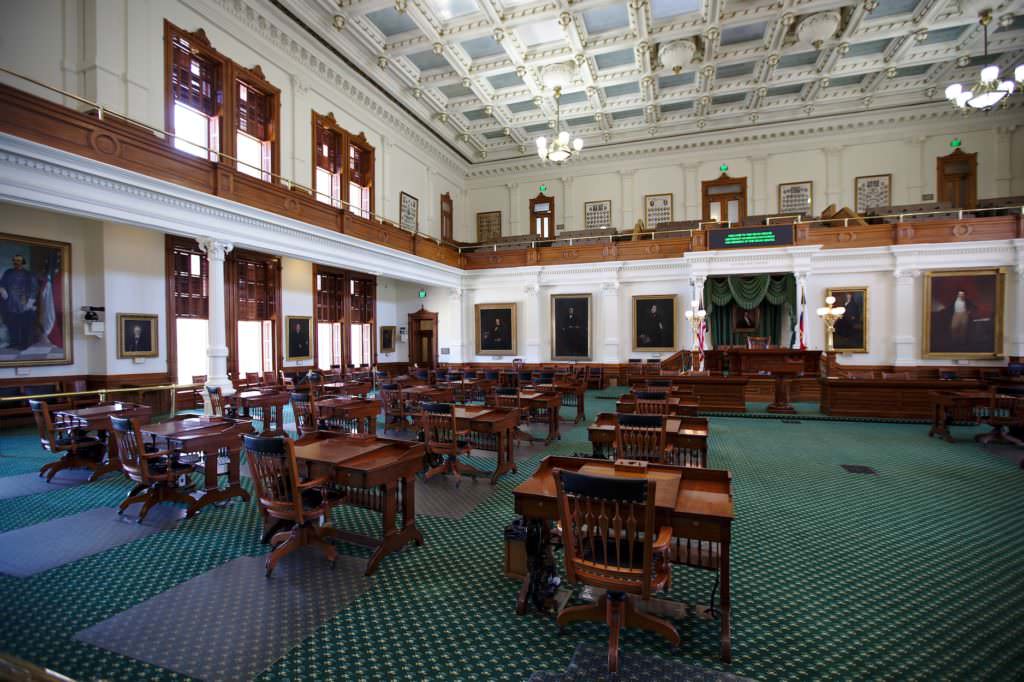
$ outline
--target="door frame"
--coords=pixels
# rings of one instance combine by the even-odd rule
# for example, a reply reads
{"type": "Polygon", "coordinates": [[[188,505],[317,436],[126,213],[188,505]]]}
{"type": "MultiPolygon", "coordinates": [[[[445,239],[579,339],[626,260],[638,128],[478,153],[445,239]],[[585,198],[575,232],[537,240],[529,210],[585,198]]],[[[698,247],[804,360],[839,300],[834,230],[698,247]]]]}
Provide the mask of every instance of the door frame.
{"type": "Polygon", "coordinates": [[[963,205],[959,206],[953,205],[953,209],[975,209],[977,202],[977,153],[967,153],[958,147],[948,155],[936,157],[936,200],[941,202],[953,200],[945,194],[944,187],[945,167],[947,163],[957,163],[962,162],[968,165],[967,175],[968,179],[967,195],[964,199],[963,205]]]}
{"type": "Polygon", "coordinates": [[[438,364],[438,313],[427,311],[421,307],[420,311],[408,314],[409,344],[409,362],[410,366],[415,362],[423,363],[419,356],[419,345],[418,338],[423,321],[433,321],[433,330],[431,346],[432,360],[431,368],[436,368],[438,364]]]}

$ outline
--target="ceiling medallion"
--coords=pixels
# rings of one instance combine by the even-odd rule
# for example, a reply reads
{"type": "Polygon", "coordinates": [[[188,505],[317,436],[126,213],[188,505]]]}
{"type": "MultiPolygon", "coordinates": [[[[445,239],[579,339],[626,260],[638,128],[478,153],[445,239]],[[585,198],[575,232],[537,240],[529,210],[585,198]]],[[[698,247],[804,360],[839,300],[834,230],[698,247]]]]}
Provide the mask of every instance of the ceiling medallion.
{"type": "MultiPolygon", "coordinates": [[[[988,64],[981,69],[977,81],[967,89],[958,82],[950,84],[945,90],[945,96],[956,108],[965,112],[973,110],[989,111],[998,104],[1005,103],[1008,98],[1024,80],[1024,64],[1019,64],[1014,68],[1012,81],[1008,76],[1004,81],[1000,79],[1001,71],[998,65],[988,64]]],[[[979,23],[983,26],[984,38],[984,55],[987,62],[988,52],[988,26],[992,19],[991,10],[984,10],[979,16],[979,23]]],[[[963,55],[957,62],[958,66],[964,67],[970,62],[963,55]]]]}

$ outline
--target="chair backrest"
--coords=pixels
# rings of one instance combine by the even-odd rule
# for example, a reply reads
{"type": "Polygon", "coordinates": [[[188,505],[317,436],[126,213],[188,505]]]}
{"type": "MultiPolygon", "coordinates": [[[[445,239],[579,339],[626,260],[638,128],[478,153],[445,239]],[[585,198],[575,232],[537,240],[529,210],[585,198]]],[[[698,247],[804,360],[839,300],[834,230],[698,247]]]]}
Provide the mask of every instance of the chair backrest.
{"type": "Polygon", "coordinates": [[[278,374],[279,376],[279,382],[286,390],[290,390],[294,389],[295,385],[293,378],[285,374],[284,370],[279,370],[278,374]]]}
{"type": "Polygon", "coordinates": [[[207,380],[207,375],[192,375],[191,379],[193,384],[205,384],[207,380]]]}
{"type": "Polygon", "coordinates": [[[429,451],[448,451],[454,449],[456,444],[456,418],[452,404],[433,402],[421,402],[422,415],[421,419],[425,437],[425,445],[429,451]]]}
{"type": "Polygon", "coordinates": [[[48,405],[45,401],[30,399],[28,402],[36,424],[40,439],[41,446],[48,451],[54,451],[56,444],[53,437],[54,429],[52,420],[48,405]]]}
{"type": "Polygon", "coordinates": [[[626,592],[650,597],[652,575],[652,546],[655,533],[655,480],[597,476],[556,470],[555,475],[565,554],[565,568],[570,582],[587,584],[616,592],[626,592]]]}
{"type": "Polygon", "coordinates": [[[769,337],[757,336],[751,336],[746,338],[746,345],[748,349],[767,349],[769,346],[769,337]]]}
{"type": "Polygon", "coordinates": [[[148,460],[144,457],[145,451],[145,443],[136,419],[110,416],[111,434],[116,444],[122,470],[130,477],[144,482],[150,480],[151,473],[148,467],[148,460]]]}
{"type": "Polygon", "coordinates": [[[499,407],[514,408],[520,408],[519,389],[512,387],[502,387],[494,389],[494,404],[499,407]]]}
{"type": "Polygon", "coordinates": [[[427,369],[421,369],[417,369],[414,373],[415,378],[422,381],[428,381],[429,373],[427,369]]]}
{"type": "Polygon", "coordinates": [[[623,459],[653,461],[657,462],[664,461],[667,438],[665,418],[661,415],[655,414],[617,414],[615,437],[616,458],[623,459]]]}
{"type": "Polygon", "coordinates": [[[246,374],[245,383],[250,386],[259,385],[261,381],[261,374],[258,372],[247,372],[246,374]]]}
{"type": "Polygon", "coordinates": [[[396,383],[386,383],[379,386],[379,397],[382,401],[385,412],[391,414],[402,414],[402,409],[404,405],[402,398],[400,385],[396,383]]]}
{"type": "Polygon", "coordinates": [[[291,439],[281,436],[258,436],[247,434],[243,436],[243,444],[259,504],[269,513],[299,521],[303,520],[303,513],[298,471],[294,450],[294,445],[291,439]]]}
{"type": "Polygon", "coordinates": [[[489,370],[484,372],[484,380],[496,382],[500,380],[499,372],[489,370]]]}
{"type": "Polygon", "coordinates": [[[529,371],[519,371],[517,374],[518,382],[519,380],[520,385],[531,383],[533,378],[533,373],[529,371]]]}
{"type": "Polygon", "coordinates": [[[441,382],[445,382],[449,381],[449,374],[448,370],[443,370],[439,369],[435,371],[435,377],[436,381],[441,382]]]}
{"type": "Polygon", "coordinates": [[[666,392],[656,391],[635,391],[636,403],[636,412],[639,414],[656,414],[661,415],[668,414],[669,410],[669,406],[666,392]]]}
{"type": "Polygon", "coordinates": [[[211,414],[214,416],[223,416],[224,412],[224,401],[222,392],[220,387],[206,386],[211,408],[211,414]]]}
{"type": "Polygon", "coordinates": [[[318,429],[318,417],[316,403],[310,392],[291,392],[290,399],[298,435],[300,436],[318,429]]]}

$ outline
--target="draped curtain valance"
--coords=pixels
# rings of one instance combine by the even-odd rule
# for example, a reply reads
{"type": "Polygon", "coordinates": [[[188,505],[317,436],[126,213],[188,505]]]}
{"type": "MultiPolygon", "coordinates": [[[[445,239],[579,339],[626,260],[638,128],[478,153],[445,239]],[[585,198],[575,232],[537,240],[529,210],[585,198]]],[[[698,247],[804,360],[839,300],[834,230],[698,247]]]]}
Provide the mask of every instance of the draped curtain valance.
{"type": "Polygon", "coordinates": [[[795,308],[796,288],[795,277],[791,274],[775,275],[732,276],[721,278],[709,278],[705,285],[705,306],[710,310],[717,306],[725,306],[732,302],[745,309],[757,308],[764,300],[773,305],[783,305],[791,315],[795,308]]]}

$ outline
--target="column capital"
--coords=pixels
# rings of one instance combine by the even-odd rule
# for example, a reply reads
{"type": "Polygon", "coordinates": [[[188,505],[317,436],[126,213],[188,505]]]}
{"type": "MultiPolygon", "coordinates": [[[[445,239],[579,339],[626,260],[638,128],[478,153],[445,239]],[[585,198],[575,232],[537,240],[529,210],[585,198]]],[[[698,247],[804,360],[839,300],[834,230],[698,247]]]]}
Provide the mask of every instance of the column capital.
{"type": "Polygon", "coordinates": [[[898,280],[912,280],[920,275],[920,270],[909,268],[898,268],[893,271],[893,276],[898,280]]]}
{"type": "Polygon", "coordinates": [[[620,282],[617,280],[610,281],[605,281],[601,283],[601,287],[603,292],[610,293],[617,293],[620,288],[620,282]]]}
{"type": "Polygon", "coordinates": [[[449,290],[449,295],[450,299],[455,300],[461,300],[465,292],[463,288],[458,287],[454,287],[449,290]]]}
{"type": "Polygon", "coordinates": [[[228,253],[232,251],[234,246],[231,242],[222,241],[209,238],[202,238],[197,240],[200,250],[204,252],[209,259],[223,261],[228,253]]]}
{"type": "Polygon", "coordinates": [[[632,179],[635,175],[636,171],[635,169],[627,169],[625,170],[617,170],[618,174],[623,178],[628,178],[632,179]]]}

